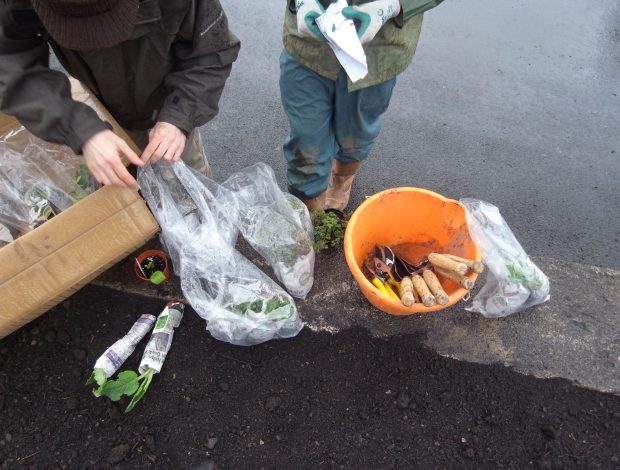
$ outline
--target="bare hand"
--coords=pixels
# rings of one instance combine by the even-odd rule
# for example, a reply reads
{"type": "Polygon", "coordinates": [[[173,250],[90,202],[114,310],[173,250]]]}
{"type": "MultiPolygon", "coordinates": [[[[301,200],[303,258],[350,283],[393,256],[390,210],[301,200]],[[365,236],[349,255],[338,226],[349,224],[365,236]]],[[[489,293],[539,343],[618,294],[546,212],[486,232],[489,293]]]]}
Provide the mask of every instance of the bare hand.
{"type": "Polygon", "coordinates": [[[145,165],[140,159],[131,149],[125,141],[109,130],[105,130],[97,133],[84,143],[82,150],[85,161],[91,173],[97,181],[105,185],[111,185],[138,189],[138,184],[128,171],[121,159],[122,154],[132,163],[140,167],[145,165]]]}
{"type": "Polygon", "coordinates": [[[185,147],[186,137],[184,133],[178,128],[170,123],[162,122],[157,122],[153,128],[149,131],[149,143],[141,155],[141,160],[145,163],[153,163],[162,160],[172,163],[178,161],[185,147]]]}

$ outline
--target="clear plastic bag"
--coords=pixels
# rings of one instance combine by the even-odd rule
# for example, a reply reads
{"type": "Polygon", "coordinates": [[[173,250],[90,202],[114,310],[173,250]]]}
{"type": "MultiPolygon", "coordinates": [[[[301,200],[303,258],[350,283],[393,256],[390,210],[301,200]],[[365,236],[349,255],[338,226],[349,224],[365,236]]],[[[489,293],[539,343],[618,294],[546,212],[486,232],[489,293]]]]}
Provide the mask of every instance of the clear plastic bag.
{"type": "Polygon", "coordinates": [[[15,235],[21,235],[33,229],[60,212],[66,209],[96,189],[98,185],[91,177],[82,157],[76,155],[67,147],[46,142],[32,135],[22,127],[11,131],[0,137],[0,222],[10,228],[15,235]]]}
{"type": "Polygon", "coordinates": [[[309,213],[305,205],[293,195],[283,193],[278,186],[272,169],[264,163],[258,163],[233,175],[221,185],[217,199],[227,207],[235,210],[234,223],[247,241],[272,267],[276,276],[294,297],[305,298],[313,285],[315,254],[312,243],[313,237],[313,229],[309,213]]]}
{"type": "Polygon", "coordinates": [[[221,188],[217,183],[187,167],[182,161],[166,167],[166,164],[149,165],[140,170],[138,180],[143,194],[163,230],[161,238],[173,261],[175,273],[180,276],[183,293],[196,312],[207,321],[207,329],[216,338],[233,344],[247,346],[278,338],[286,338],[294,336],[300,331],[303,325],[292,297],[234,248],[237,235],[238,215],[240,211],[229,205],[230,190],[221,188]],[[165,169],[174,169],[176,179],[165,178],[165,169]],[[228,196],[222,199],[224,192],[228,196]]]}
{"type": "Polygon", "coordinates": [[[531,260],[519,243],[500,213],[498,207],[483,201],[465,198],[459,201],[466,207],[466,218],[470,235],[482,254],[483,261],[488,270],[486,283],[474,298],[472,306],[466,308],[466,310],[480,313],[486,317],[493,318],[503,317],[547,301],[550,297],[550,288],[549,279],[531,260]]]}

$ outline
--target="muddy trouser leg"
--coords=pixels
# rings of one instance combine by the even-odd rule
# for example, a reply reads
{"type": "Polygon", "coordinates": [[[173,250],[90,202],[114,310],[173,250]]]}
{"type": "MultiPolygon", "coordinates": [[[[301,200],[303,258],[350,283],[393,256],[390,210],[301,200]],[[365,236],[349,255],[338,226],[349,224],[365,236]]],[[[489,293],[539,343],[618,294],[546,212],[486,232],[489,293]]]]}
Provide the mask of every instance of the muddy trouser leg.
{"type": "Polygon", "coordinates": [[[344,163],[358,163],[367,158],[381,129],[381,116],[388,108],[396,81],[396,77],[376,85],[365,88],[352,92],[348,92],[346,75],[343,70],[338,78],[336,88],[334,126],[339,149],[335,159],[344,163]]]}
{"type": "MultiPolygon", "coordinates": [[[[206,176],[211,177],[212,173],[202,141],[202,139],[198,128],[194,128],[186,140],[185,147],[183,152],[181,158],[187,165],[206,176]]],[[[127,130],[127,133],[142,151],[148,143],[148,130],[132,131],[127,130]]],[[[171,168],[170,171],[162,171],[165,179],[175,179],[174,175],[171,168]]]]}
{"type": "Polygon", "coordinates": [[[333,108],[335,82],[319,75],[297,62],[287,51],[283,51],[280,57],[280,88],[282,104],[290,125],[290,133],[285,139],[283,147],[284,156],[287,161],[287,169],[286,178],[289,191],[303,200],[309,200],[321,195],[327,189],[333,158],[338,151],[333,124],[334,106],[333,108]]]}

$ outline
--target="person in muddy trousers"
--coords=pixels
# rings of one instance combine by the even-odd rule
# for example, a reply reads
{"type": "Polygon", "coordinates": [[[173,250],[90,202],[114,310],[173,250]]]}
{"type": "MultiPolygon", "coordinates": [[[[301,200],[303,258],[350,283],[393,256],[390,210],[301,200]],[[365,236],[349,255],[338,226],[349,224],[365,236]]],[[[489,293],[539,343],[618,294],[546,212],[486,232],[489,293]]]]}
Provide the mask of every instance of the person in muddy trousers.
{"type": "Polygon", "coordinates": [[[396,81],[396,76],[405,70],[411,62],[417,45],[422,23],[423,12],[439,4],[443,0],[349,0],[349,7],[342,10],[344,16],[354,21],[367,58],[368,70],[366,77],[354,83],[349,79],[314,21],[329,5],[329,0],[288,0],[285,16],[283,36],[284,49],[280,57],[280,87],[282,103],[290,124],[290,131],[284,142],[283,149],[287,165],[287,182],[290,192],[302,199],[309,209],[323,208],[345,209],[349,201],[353,179],[362,162],[367,158],[380,131],[382,114],[387,110],[396,81]]]}
{"type": "Polygon", "coordinates": [[[239,40],[229,31],[227,18],[218,0],[0,0],[0,111],[14,116],[33,134],[48,141],[65,144],[83,156],[92,175],[102,184],[137,188],[137,182],[121,162],[122,155],[138,167],[159,161],[174,162],[181,159],[198,171],[208,173],[209,167],[198,129],[217,115],[220,96],[240,48],[239,40]],[[49,67],[49,45],[67,72],[91,90],[143,151],[139,157],[89,106],[71,99],[70,83],[66,75],[49,67]]]}

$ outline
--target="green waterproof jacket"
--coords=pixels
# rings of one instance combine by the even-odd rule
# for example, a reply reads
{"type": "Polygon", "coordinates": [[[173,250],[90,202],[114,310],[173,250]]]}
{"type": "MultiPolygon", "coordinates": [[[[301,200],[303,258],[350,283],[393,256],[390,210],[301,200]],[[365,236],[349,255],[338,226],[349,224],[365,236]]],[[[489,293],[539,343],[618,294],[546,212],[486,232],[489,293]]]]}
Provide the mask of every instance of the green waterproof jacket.
{"type": "Polygon", "coordinates": [[[218,113],[218,102],[240,47],[238,39],[229,31],[227,19],[218,0],[140,0],[139,18],[130,38],[115,47],[89,52],[69,50],[58,45],[47,33],[28,0],[0,0],[0,111],[16,116],[27,129],[45,140],[69,145],[75,152],[80,153],[83,143],[100,130],[110,128],[87,106],[71,99],[69,82],[65,75],[49,68],[49,44],[67,71],[90,88],[122,126],[130,130],[148,129],[157,121],[170,122],[187,133],[213,118],[218,113]]]}
{"type": "MultiPolygon", "coordinates": [[[[406,69],[411,62],[417,46],[422,24],[423,12],[438,5],[444,0],[400,0],[401,8],[400,14],[386,23],[371,42],[363,46],[367,57],[368,75],[363,79],[353,83],[349,79],[348,90],[352,91],[378,84],[395,77],[406,69]]],[[[329,45],[324,41],[317,41],[300,37],[297,31],[295,0],[288,0],[284,23],[283,40],[286,50],[302,64],[319,74],[335,81],[340,71],[341,67],[329,45]]],[[[356,5],[367,3],[373,0],[348,0],[349,5],[356,5]]],[[[326,8],[329,4],[329,0],[320,0],[326,8]]]]}

